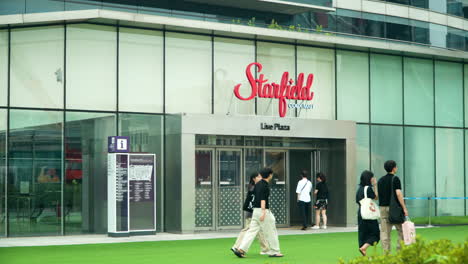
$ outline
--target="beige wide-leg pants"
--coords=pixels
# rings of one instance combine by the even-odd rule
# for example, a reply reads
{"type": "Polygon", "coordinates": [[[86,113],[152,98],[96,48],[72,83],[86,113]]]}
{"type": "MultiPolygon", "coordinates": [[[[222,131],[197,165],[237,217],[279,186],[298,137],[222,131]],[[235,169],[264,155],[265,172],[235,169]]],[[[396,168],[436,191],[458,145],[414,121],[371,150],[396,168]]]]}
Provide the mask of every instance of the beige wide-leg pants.
{"type": "MultiPolygon", "coordinates": [[[[250,224],[252,219],[251,217],[245,219],[245,225],[243,229],[241,230],[235,243],[233,247],[237,249],[238,249],[245,236],[245,235],[250,228],[250,224]]],[[[269,251],[268,245],[267,242],[264,237],[263,233],[260,230],[257,234],[256,238],[258,239],[262,253],[268,253],[269,251]]]]}
{"type": "Polygon", "coordinates": [[[395,226],[398,233],[398,239],[397,250],[400,250],[400,244],[403,240],[402,224],[393,224],[389,222],[389,207],[387,206],[382,206],[380,207],[381,219],[380,238],[382,245],[383,250],[387,252],[390,252],[391,248],[391,236],[392,226],[395,226]]]}
{"type": "Polygon", "coordinates": [[[266,209],[266,213],[264,221],[260,221],[260,217],[262,214],[262,208],[254,208],[251,222],[249,228],[246,233],[239,247],[242,251],[247,252],[256,236],[259,232],[263,232],[266,241],[269,248],[268,255],[280,254],[280,249],[277,230],[276,229],[276,221],[274,216],[269,209],[266,209]]]}

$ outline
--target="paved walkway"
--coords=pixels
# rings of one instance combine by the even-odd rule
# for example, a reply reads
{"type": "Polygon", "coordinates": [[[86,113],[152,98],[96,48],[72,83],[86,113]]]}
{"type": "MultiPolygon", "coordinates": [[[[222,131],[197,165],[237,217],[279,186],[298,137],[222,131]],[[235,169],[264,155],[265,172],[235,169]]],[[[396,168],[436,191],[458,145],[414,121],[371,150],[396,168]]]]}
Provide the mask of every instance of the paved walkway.
{"type": "MultiPolygon", "coordinates": [[[[0,247],[40,246],[61,245],[97,244],[104,243],[118,243],[133,242],[156,241],[190,240],[203,239],[230,238],[234,238],[238,236],[238,231],[219,231],[217,232],[199,232],[192,234],[157,233],[156,235],[140,236],[136,236],[120,238],[109,237],[106,235],[84,235],[62,236],[23,237],[7,238],[0,238],[0,247]]],[[[278,229],[279,235],[294,235],[317,234],[329,233],[352,232],[356,232],[358,227],[330,227],[327,229],[313,230],[309,229],[305,231],[299,230],[299,228],[282,228],[278,229]]]]}

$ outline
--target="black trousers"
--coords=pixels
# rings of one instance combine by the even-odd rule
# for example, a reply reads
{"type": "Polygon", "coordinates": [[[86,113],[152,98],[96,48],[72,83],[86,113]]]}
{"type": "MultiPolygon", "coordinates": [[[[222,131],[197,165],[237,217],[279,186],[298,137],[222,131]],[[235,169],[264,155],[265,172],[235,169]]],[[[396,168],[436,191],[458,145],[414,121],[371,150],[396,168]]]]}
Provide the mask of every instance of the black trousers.
{"type": "Polygon", "coordinates": [[[308,226],[310,221],[309,222],[310,216],[310,207],[311,203],[309,202],[307,203],[302,201],[298,201],[299,210],[303,219],[303,227],[307,227],[308,226]]]}

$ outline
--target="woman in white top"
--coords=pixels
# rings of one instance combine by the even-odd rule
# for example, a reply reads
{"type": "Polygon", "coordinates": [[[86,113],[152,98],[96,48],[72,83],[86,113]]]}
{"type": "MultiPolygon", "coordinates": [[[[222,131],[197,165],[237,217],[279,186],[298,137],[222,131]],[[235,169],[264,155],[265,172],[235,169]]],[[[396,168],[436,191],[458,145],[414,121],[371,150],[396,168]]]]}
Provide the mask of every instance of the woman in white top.
{"type": "Polygon", "coordinates": [[[301,173],[302,179],[298,182],[296,190],[297,195],[297,199],[300,212],[303,219],[303,226],[300,230],[306,230],[308,226],[310,214],[311,197],[310,194],[312,189],[312,185],[311,181],[308,180],[308,173],[305,169],[301,173]]]}

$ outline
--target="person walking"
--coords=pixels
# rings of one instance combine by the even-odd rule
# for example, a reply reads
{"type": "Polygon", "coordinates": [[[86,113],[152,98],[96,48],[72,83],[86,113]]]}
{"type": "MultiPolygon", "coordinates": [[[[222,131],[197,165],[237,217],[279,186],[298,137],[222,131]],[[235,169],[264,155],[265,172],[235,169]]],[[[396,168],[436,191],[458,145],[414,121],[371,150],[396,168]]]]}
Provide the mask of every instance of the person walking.
{"type": "Polygon", "coordinates": [[[326,214],[328,202],[328,188],[326,182],[326,178],[324,174],[322,173],[317,173],[316,178],[317,182],[316,187],[314,193],[316,197],[316,202],[314,206],[315,210],[315,225],[311,228],[314,229],[320,229],[320,216],[322,216],[323,226],[322,224],[321,228],[326,229],[327,229],[327,216],[326,214]]]}
{"type": "Polygon", "coordinates": [[[300,230],[306,230],[308,226],[309,222],[310,212],[311,197],[310,194],[312,189],[312,185],[311,181],[308,180],[308,173],[305,169],[301,173],[302,179],[298,182],[296,190],[297,196],[298,205],[301,215],[303,219],[303,226],[300,230]]]}
{"type": "MultiPolygon", "coordinates": [[[[259,182],[263,178],[258,172],[254,172],[256,173],[251,174],[248,187],[248,191],[243,207],[244,212],[245,210],[245,225],[239,234],[235,243],[231,249],[234,253],[239,247],[246,233],[249,229],[252,218],[253,208],[253,204],[255,197],[254,192],[255,184],[259,182]]],[[[260,254],[263,255],[267,255],[269,250],[267,242],[264,237],[263,233],[260,230],[257,235],[257,238],[260,244],[261,251],[260,254]]]]}
{"type": "Polygon", "coordinates": [[[252,218],[249,229],[246,233],[238,249],[234,251],[235,255],[241,258],[245,257],[245,255],[258,232],[263,232],[264,236],[269,246],[268,256],[273,257],[284,257],[280,252],[280,248],[275,218],[269,207],[269,200],[270,192],[269,183],[273,176],[273,171],[269,168],[265,168],[261,170],[262,180],[255,185],[254,191],[255,199],[253,205],[254,208],[252,218]]]}
{"type": "Polygon", "coordinates": [[[371,199],[378,200],[378,191],[376,185],[376,179],[371,171],[365,170],[361,174],[359,187],[356,194],[356,203],[358,203],[359,207],[357,215],[358,215],[358,232],[359,252],[365,257],[367,248],[374,245],[378,243],[380,239],[380,233],[378,220],[367,220],[362,218],[361,213],[361,206],[360,201],[366,197],[371,199]]]}
{"type": "Polygon", "coordinates": [[[391,248],[391,231],[393,226],[395,226],[397,230],[398,234],[398,239],[397,250],[401,249],[400,248],[400,243],[403,239],[402,224],[394,224],[390,223],[389,218],[389,211],[390,201],[392,193],[392,188],[395,192],[394,195],[396,195],[397,201],[402,208],[405,216],[408,216],[408,211],[404,202],[400,179],[395,175],[398,169],[396,162],[392,160],[385,161],[384,168],[388,174],[379,179],[378,184],[378,192],[380,196],[379,201],[380,210],[381,216],[381,222],[380,239],[382,243],[382,247],[385,252],[390,252],[391,248]]]}

